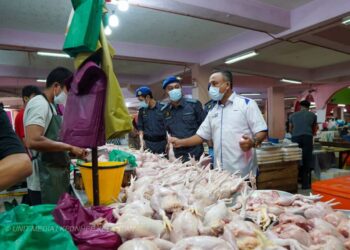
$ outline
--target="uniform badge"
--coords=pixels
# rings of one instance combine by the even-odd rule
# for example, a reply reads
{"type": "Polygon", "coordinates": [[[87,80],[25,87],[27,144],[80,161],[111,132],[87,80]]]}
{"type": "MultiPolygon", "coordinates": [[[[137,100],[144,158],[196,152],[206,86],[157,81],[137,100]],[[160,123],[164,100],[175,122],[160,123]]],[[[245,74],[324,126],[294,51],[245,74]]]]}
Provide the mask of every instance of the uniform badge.
{"type": "Polygon", "coordinates": [[[165,114],[166,117],[170,116],[170,112],[168,111],[166,111],[165,114]]]}
{"type": "Polygon", "coordinates": [[[139,96],[143,94],[142,93],[141,91],[137,91],[139,92],[137,93],[139,96]]]}

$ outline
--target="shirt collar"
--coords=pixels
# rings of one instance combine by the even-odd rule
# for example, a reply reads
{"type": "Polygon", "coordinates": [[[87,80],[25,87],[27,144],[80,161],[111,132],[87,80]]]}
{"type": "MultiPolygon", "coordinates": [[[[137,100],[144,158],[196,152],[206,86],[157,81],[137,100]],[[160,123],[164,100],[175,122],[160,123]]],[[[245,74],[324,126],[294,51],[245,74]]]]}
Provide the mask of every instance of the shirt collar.
{"type": "MultiPolygon", "coordinates": [[[[186,102],[185,98],[182,97],[180,101],[178,106],[176,107],[180,107],[180,106],[184,107],[185,106],[185,102],[186,102]]],[[[170,103],[171,109],[174,108],[176,108],[171,104],[170,103]]]]}
{"type": "MultiPolygon", "coordinates": [[[[235,96],[236,98],[236,93],[234,92],[233,92],[227,101],[228,102],[233,103],[234,101],[235,96]]],[[[221,105],[221,102],[217,102],[218,105],[221,105]]],[[[226,104],[225,107],[227,104],[226,102],[226,104]]]]}

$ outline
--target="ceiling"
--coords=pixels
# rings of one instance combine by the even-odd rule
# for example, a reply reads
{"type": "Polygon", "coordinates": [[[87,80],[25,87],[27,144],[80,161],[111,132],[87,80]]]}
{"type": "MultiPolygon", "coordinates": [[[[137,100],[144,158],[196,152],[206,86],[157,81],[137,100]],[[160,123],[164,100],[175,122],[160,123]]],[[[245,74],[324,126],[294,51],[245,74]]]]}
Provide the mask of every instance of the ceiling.
{"type": "Polygon", "coordinates": [[[212,46],[218,42],[239,34],[244,31],[244,29],[190,17],[184,16],[137,7],[131,6],[128,12],[122,12],[118,13],[121,20],[120,25],[116,31],[110,36],[111,41],[133,42],[133,43],[150,44],[159,46],[185,49],[198,50],[205,49],[212,46]]]}
{"type": "Polygon", "coordinates": [[[0,6],[0,27],[19,30],[43,32],[46,33],[65,33],[67,21],[68,20],[71,8],[71,1],[69,0],[50,1],[42,0],[31,0],[25,2],[21,0],[12,0],[10,1],[1,1],[0,6]]]}
{"type": "MultiPolygon", "coordinates": [[[[168,75],[182,73],[185,67],[192,67],[198,65],[208,71],[219,68],[226,69],[236,72],[248,74],[251,80],[235,82],[237,89],[243,92],[260,92],[264,95],[269,84],[256,82],[256,76],[268,78],[272,81],[277,81],[282,77],[302,80],[306,83],[297,88],[284,85],[287,90],[286,95],[297,95],[309,88],[309,84],[330,83],[350,81],[350,27],[339,24],[342,18],[350,14],[350,1],[346,0],[329,1],[311,0],[229,0],[206,1],[188,0],[129,0],[132,4],[127,12],[116,11],[121,23],[108,38],[116,50],[118,57],[114,58],[114,70],[123,87],[128,87],[132,93],[132,89],[142,84],[150,85],[158,83],[168,75]],[[225,59],[253,49],[259,52],[258,56],[230,65],[224,64],[225,59]],[[223,9],[219,5],[228,7],[223,9]]],[[[0,86],[10,88],[8,77],[16,78],[14,89],[18,92],[23,79],[23,84],[29,79],[44,78],[53,67],[65,66],[73,70],[73,59],[67,59],[37,56],[35,50],[61,51],[68,18],[71,10],[70,0],[51,1],[43,0],[33,0],[26,2],[20,0],[0,1],[0,47],[12,50],[0,50],[0,86]],[[33,51],[25,52],[17,50],[33,51]]]]}
{"type": "Polygon", "coordinates": [[[320,47],[308,44],[301,42],[294,43],[290,42],[281,42],[275,45],[270,46],[259,51],[259,55],[253,58],[253,60],[272,63],[289,66],[305,68],[306,69],[312,69],[339,63],[350,61],[350,54],[338,52],[333,50],[320,47]]]}
{"type": "Polygon", "coordinates": [[[304,5],[312,1],[313,0],[257,0],[259,1],[267,4],[276,6],[284,9],[291,10],[303,5],[304,5]]]}
{"type": "MultiPolygon", "coordinates": [[[[120,20],[120,25],[112,34],[109,38],[111,41],[128,42],[144,44],[150,44],[165,47],[169,47],[196,50],[204,49],[209,47],[220,41],[227,39],[244,31],[243,29],[227,25],[189,17],[132,6],[131,6],[127,12],[116,12],[120,20]]],[[[65,32],[71,8],[70,1],[66,0],[55,1],[54,5],[52,1],[40,0],[33,0],[27,5],[23,5],[23,1],[19,0],[14,0],[1,4],[0,17],[0,28],[12,29],[39,32],[61,34],[65,32]]]]}

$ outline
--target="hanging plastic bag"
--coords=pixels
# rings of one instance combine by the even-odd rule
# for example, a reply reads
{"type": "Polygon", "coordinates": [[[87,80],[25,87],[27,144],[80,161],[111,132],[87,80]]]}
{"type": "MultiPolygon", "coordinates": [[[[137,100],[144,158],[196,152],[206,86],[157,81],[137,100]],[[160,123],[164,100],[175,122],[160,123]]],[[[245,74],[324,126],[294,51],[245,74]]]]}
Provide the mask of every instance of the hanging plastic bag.
{"type": "Polygon", "coordinates": [[[68,29],[68,34],[67,34],[63,48],[64,51],[71,56],[75,56],[81,52],[92,52],[96,50],[97,43],[99,38],[99,30],[102,19],[102,12],[104,1],[102,0],[72,0],[72,4],[75,11],[72,21],[68,29]]]}
{"type": "Polygon", "coordinates": [[[114,161],[121,162],[128,161],[128,162],[131,167],[137,167],[136,158],[133,154],[129,153],[119,150],[112,150],[109,154],[109,161],[114,161]]]}
{"type": "Polygon", "coordinates": [[[55,206],[56,205],[46,205],[30,206],[22,204],[9,211],[0,214],[0,249],[23,250],[21,249],[32,250],[64,250],[77,249],[73,242],[72,238],[68,231],[56,224],[51,213],[55,206]]]}
{"type": "Polygon", "coordinates": [[[99,218],[103,218],[110,222],[114,222],[116,221],[112,213],[113,208],[105,207],[98,207],[85,208],[80,204],[79,200],[72,197],[68,194],[64,194],[59,201],[53,213],[56,222],[70,232],[76,244],[79,248],[81,250],[117,249],[122,243],[120,236],[118,234],[104,230],[103,229],[91,226],[90,223],[99,218]]]}

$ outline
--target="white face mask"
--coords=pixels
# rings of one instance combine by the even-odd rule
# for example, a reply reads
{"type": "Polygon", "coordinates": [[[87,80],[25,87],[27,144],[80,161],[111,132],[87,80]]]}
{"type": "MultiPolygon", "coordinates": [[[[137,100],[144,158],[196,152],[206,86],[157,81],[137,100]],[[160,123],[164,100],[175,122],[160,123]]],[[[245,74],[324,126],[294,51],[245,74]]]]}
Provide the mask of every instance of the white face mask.
{"type": "Polygon", "coordinates": [[[61,91],[61,93],[57,96],[54,97],[54,103],[59,104],[66,105],[67,98],[67,94],[63,91],[61,91]]]}

